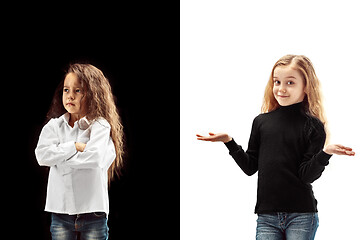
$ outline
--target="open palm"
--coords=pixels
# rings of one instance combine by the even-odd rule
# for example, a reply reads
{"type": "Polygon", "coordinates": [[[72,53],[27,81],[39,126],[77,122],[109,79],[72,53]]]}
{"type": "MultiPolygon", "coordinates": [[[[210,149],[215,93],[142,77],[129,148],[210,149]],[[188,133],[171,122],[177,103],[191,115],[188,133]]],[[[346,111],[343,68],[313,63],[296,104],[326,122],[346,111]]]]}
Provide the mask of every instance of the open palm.
{"type": "Polygon", "coordinates": [[[204,136],[197,134],[196,135],[198,140],[208,141],[215,142],[223,142],[225,143],[231,141],[232,139],[228,134],[224,133],[219,133],[215,134],[210,132],[209,135],[210,136],[204,136]]]}

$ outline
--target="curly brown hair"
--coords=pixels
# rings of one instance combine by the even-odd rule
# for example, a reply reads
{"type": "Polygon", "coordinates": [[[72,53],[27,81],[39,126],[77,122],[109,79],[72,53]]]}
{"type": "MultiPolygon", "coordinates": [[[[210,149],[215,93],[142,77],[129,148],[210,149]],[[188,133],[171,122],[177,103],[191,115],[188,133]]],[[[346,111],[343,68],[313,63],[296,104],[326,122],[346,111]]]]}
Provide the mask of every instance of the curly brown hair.
{"type": "MultiPolygon", "coordinates": [[[[77,64],[71,64],[65,74],[73,73],[77,76],[83,89],[84,89],[87,106],[86,117],[89,121],[102,117],[108,121],[111,127],[110,135],[114,143],[116,152],[116,158],[108,170],[108,178],[109,182],[114,179],[115,175],[121,176],[121,169],[124,163],[123,157],[124,149],[124,135],[123,126],[113,97],[111,86],[108,80],[104,75],[101,70],[92,65],[76,63],[77,64]]],[[[52,103],[46,116],[48,121],[52,118],[56,118],[67,112],[64,107],[62,101],[62,96],[64,81],[63,79],[58,86],[53,97],[52,103]]]]}

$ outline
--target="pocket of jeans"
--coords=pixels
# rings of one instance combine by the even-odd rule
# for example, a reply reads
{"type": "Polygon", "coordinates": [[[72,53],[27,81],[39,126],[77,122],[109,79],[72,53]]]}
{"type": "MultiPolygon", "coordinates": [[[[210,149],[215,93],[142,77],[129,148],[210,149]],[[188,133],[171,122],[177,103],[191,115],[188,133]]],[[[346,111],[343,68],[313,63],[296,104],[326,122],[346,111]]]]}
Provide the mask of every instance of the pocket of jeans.
{"type": "Polygon", "coordinates": [[[106,216],[106,213],[104,212],[94,212],[93,215],[98,218],[102,218],[106,216]]]}

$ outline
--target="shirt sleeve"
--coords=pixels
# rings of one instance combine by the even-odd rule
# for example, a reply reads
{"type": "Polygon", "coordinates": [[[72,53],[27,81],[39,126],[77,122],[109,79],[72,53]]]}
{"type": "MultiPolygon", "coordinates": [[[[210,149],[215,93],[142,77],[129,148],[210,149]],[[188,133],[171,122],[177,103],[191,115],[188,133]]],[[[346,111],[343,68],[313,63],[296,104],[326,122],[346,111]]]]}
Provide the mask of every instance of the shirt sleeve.
{"type": "Polygon", "coordinates": [[[78,152],[74,155],[65,161],[60,165],[67,166],[75,169],[98,168],[108,168],[114,160],[116,156],[115,147],[113,142],[110,136],[110,125],[105,119],[101,119],[94,122],[91,127],[90,139],[86,144],[86,146],[83,152],[78,152]]]}
{"type": "Polygon", "coordinates": [[[43,128],[40,134],[37,146],[35,152],[36,158],[40,166],[48,166],[50,167],[61,163],[68,159],[72,156],[76,154],[75,142],[71,141],[63,143],[60,143],[56,130],[57,124],[55,119],[51,119],[43,128]]]}
{"type": "Polygon", "coordinates": [[[238,165],[243,171],[243,172],[249,176],[253,175],[254,174],[258,171],[258,162],[259,142],[260,144],[259,137],[259,133],[258,129],[257,118],[255,118],[252,125],[252,128],[247,151],[245,152],[239,144],[238,146],[234,139],[227,143],[225,143],[226,147],[229,149],[229,153],[233,158],[238,165]]]}
{"type": "Polygon", "coordinates": [[[305,183],[311,183],[320,177],[325,168],[329,164],[329,160],[332,155],[327,154],[322,150],[326,139],[326,135],[323,124],[319,121],[313,122],[313,125],[310,131],[309,138],[307,141],[307,148],[306,150],[299,168],[299,176],[301,180],[305,183]]]}

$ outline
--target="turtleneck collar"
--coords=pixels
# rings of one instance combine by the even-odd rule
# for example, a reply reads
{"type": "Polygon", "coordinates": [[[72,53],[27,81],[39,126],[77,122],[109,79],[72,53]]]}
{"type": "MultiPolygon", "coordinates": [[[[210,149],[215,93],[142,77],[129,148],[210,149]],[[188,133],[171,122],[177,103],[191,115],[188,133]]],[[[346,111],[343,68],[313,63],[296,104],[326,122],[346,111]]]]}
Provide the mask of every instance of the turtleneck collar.
{"type": "Polygon", "coordinates": [[[289,112],[294,112],[301,111],[303,108],[303,102],[299,102],[299,103],[292,104],[292,105],[285,106],[281,106],[280,105],[279,110],[289,112]]]}

